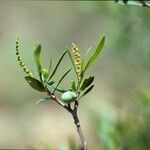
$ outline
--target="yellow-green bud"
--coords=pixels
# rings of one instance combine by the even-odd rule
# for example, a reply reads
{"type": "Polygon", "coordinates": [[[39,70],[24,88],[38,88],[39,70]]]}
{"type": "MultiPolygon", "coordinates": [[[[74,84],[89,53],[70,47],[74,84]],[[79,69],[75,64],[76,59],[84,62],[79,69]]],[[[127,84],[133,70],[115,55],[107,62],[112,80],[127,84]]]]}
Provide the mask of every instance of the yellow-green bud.
{"type": "Polygon", "coordinates": [[[42,74],[44,78],[48,78],[48,74],[49,74],[47,69],[45,68],[42,69],[42,74]]]}

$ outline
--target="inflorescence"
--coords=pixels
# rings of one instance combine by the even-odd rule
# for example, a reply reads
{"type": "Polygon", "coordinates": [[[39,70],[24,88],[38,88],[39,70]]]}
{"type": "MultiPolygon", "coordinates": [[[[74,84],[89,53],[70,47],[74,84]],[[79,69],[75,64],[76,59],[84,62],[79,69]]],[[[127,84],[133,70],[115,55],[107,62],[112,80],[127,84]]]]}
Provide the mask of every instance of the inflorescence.
{"type": "Polygon", "coordinates": [[[19,52],[19,39],[17,36],[16,41],[16,50],[17,62],[19,62],[19,64],[23,70],[28,76],[32,76],[33,78],[33,75],[29,70],[28,68],[22,60],[22,59],[19,52]]]}
{"type": "Polygon", "coordinates": [[[78,46],[74,43],[72,43],[72,52],[75,58],[74,61],[76,69],[78,79],[80,82],[81,76],[81,57],[78,46]]]}

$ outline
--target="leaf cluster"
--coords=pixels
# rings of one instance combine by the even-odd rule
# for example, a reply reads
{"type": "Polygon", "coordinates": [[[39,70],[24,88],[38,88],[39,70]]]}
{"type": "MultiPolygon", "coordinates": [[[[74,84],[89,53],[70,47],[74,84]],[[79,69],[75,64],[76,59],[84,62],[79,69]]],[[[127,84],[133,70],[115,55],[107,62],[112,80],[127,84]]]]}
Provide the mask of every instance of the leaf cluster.
{"type": "MultiPolygon", "coordinates": [[[[95,86],[90,84],[92,84],[94,80],[94,76],[91,76],[87,78],[84,78],[86,72],[89,68],[94,62],[97,59],[101,52],[103,48],[105,41],[105,35],[99,43],[97,47],[90,58],[89,57],[89,53],[91,49],[92,48],[89,48],[83,57],[81,64],[81,77],[80,81],[76,82],[73,79],[71,82],[71,89],[74,91],[76,91],[80,93],[84,91],[84,93],[80,96],[82,97],[89,93],[93,88],[95,86]]],[[[73,59],[69,50],[68,48],[68,52],[73,66],[76,73],[75,65],[73,59]]]]}
{"type": "MultiPolygon", "coordinates": [[[[52,69],[52,55],[50,61],[49,68],[47,69],[42,66],[41,59],[41,46],[40,44],[35,47],[34,55],[34,59],[36,64],[39,77],[39,79],[30,76],[26,76],[25,79],[32,88],[40,92],[47,92],[47,89],[52,88],[54,93],[57,91],[63,93],[67,92],[69,90],[67,90],[59,84],[61,84],[61,83],[65,78],[71,70],[71,68],[66,71],[62,76],[59,81],[55,82],[54,80],[53,82],[53,77],[54,77],[62,61],[66,54],[69,54],[69,57],[71,61],[76,74],[77,75],[74,62],[71,54],[68,48],[65,52],[64,50],[64,52],[58,60],[53,70],[52,69]]],[[[83,57],[83,58],[81,62],[81,77],[80,81],[71,80],[70,82],[71,84],[69,91],[73,91],[74,92],[78,95],[81,93],[83,94],[80,96],[80,98],[86,95],[87,94],[93,89],[94,85],[92,84],[94,80],[94,76],[91,76],[87,78],[84,77],[86,72],[100,54],[104,45],[105,41],[105,37],[102,38],[102,39],[95,50],[91,56],[89,56],[90,49],[89,48],[83,57]]],[[[48,98],[46,98],[39,100],[37,103],[43,102],[48,100],[48,98]]]]}
{"type": "Polygon", "coordinates": [[[59,66],[67,52],[67,51],[64,52],[59,59],[53,70],[51,70],[52,60],[52,56],[50,62],[49,69],[46,69],[42,67],[41,60],[41,45],[37,45],[34,52],[34,59],[37,66],[38,74],[39,74],[39,78],[40,80],[37,79],[33,77],[26,76],[25,78],[27,82],[28,82],[31,87],[38,91],[42,92],[46,92],[46,87],[49,86],[53,88],[55,93],[55,91],[57,91],[61,92],[65,92],[67,90],[65,90],[60,86],[59,86],[62,81],[65,77],[71,70],[72,69],[67,70],[57,83],[53,81],[52,80],[52,79],[56,73],[56,70],[57,72],[59,66]]]}

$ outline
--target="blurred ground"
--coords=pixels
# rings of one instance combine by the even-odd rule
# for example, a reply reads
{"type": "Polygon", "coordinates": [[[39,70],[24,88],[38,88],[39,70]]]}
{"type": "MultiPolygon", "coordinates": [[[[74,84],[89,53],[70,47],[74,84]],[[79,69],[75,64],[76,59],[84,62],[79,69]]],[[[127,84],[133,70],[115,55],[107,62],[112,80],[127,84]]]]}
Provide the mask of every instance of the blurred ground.
{"type": "MultiPolygon", "coordinates": [[[[100,148],[106,150],[121,149],[144,150],[148,150],[150,147],[149,143],[150,139],[149,119],[150,113],[150,81],[149,83],[150,73],[150,13],[149,9],[136,6],[125,6],[116,4],[113,2],[68,1],[69,2],[61,1],[0,1],[0,73],[0,149],[9,148],[20,149],[33,147],[34,148],[52,147],[52,149],[63,149],[68,142],[68,137],[74,137],[75,141],[79,144],[78,136],[76,133],[72,119],[67,113],[54,103],[47,103],[36,105],[34,101],[44,96],[30,88],[24,79],[24,74],[21,70],[16,62],[15,51],[15,39],[18,34],[20,38],[20,46],[21,54],[24,60],[30,67],[33,72],[35,72],[35,67],[33,60],[34,45],[38,43],[42,44],[43,63],[48,66],[50,55],[55,49],[59,49],[55,60],[61,55],[66,46],[70,46],[72,42],[77,42],[83,55],[89,47],[95,48],[103,35],[107,36],[105,47],[100,59],[97,60],[94,67],[90,69],[89,74],[95,75],[95,87],[92,93],[85,97],[81,103],[79,113],[82,125],[83,131],[88,141],[90,149],[96,150],[100,148]]],[[[62,70],[69,66],[67,57],[64,61],[64,65],[58,74],[57,79],[62,70]]],[[[73,79],[71,74],[68,79],[73,79]]],[[[67,86],[69,86],[67,82],[63,82],[67,86]]]]}

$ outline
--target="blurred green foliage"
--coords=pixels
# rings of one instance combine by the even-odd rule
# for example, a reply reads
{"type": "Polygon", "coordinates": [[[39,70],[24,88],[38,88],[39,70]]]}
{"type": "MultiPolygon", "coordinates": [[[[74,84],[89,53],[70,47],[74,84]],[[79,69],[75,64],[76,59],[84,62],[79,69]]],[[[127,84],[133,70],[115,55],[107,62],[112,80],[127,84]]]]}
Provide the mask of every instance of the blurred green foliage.
{"type": "MultiPolygon", "coordinates": [[[[73,142],[69,143],[75,147],[73,143],[80,143],[75,139],[79,139],[76,134],[72,132],[74,128],[70,118],[65,111],[59,109],[52,103],[37,105],[34,103],[41,95],[31,90],[23,79],[23,74],[18,68],[15,58],[15,38],[18,33],[21,41],[21,50],[23,58],[34,73],[33,59],[33,49],[34,43],[40,43],[44,45],[43,50],[43,63],[48,66],[47,61],[54,49],[58,50],[55,56],[59,58],[63,51],[65,46],[75,41],[77,42],[83,54],[90,46],[95,47],[99,38],[103,35],[107,36],[106,45],[100,60],[95,63],[95,67],[90,70],[97,78],[95,81],[95,88],[92,95],[87,96],[85,100],[81,102],[80,113],[83,126],[89,144],[89,148],[95,150],[111,150],[115,149],[124,150],[149,150],[150,132],[149,122],[150,118],[150,84],[149,80],[150,76],[150,42],[149,38],[150,32],[150,10],[139,6],[129,6],[119,5],[113,2],[85,1],[78,2],[74,1],[63,2],[41,1],[37,2],[27,1],[0,1],[0,17],[1,21],[0,28],[0,67],[2,71],[0,75],[0,134],[3,138],[0,139],[0,149],[11,148],[17,149],[26,148],[30,145],[36,149],[42,148],[49,149],[69,148],[67,137],[76,135],[73,142]]],[[[68,67],[68,58],[62,64],[68,67]]],[[[68,85],[67,79],[63,84],[68,85]]]]}
{"type": "Polygon", "coordinates": [[[114,150],[118,149],[123,150],[148,150],[150,147],[150,142],[149,144],[150,138],[150,125],[149,127],[150,121],[150,98],[149,96],[150,92],[147,93],[147,91],[141,91],[143,92],[138,92],[137,97],[136,99],[139,104],[135,106],[130,106],[130,108],[128,109],[127,110],[126,114],[122,117],[117,116],[116,111],[112,110],[111,108],[100,113],[95,115],[96,116],[93,121],[94,121],[96,126],[94,127],[95,137],[97,134],[98,141],[102,144],[98,146],[100,147],[103,146],[105,150],[114,150]],[[130,111],[129,109],[133,109],[130,111]],[[135,109],[136,106],[136,111],[135,109]]]}

